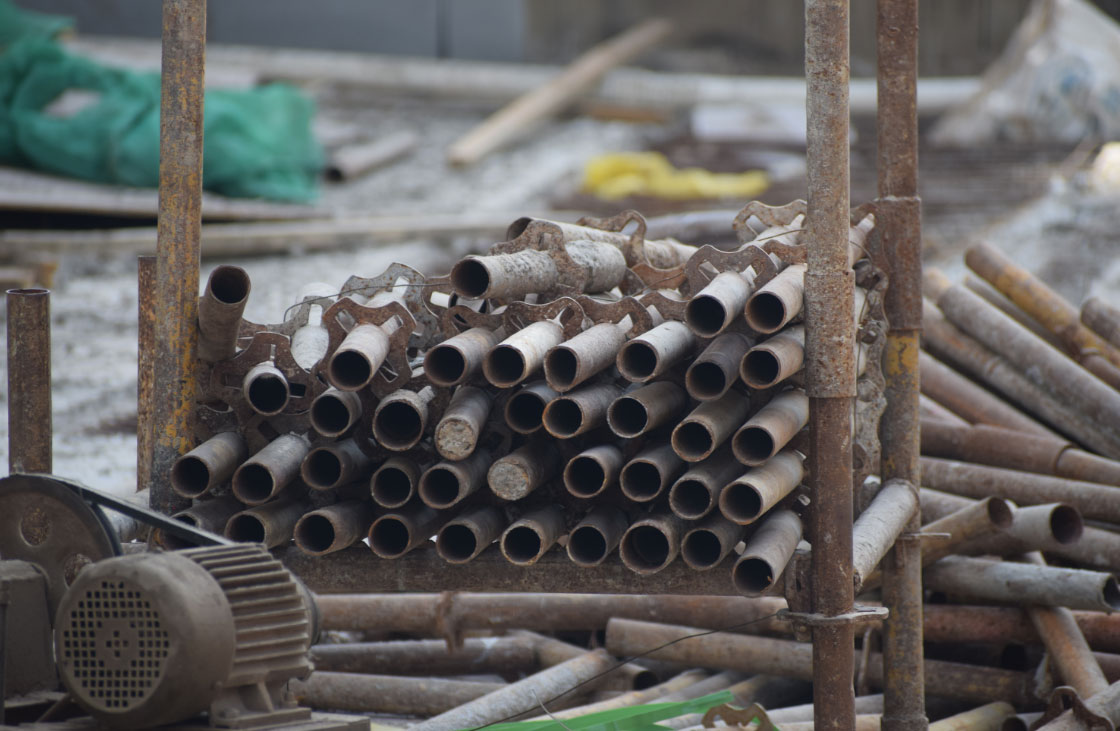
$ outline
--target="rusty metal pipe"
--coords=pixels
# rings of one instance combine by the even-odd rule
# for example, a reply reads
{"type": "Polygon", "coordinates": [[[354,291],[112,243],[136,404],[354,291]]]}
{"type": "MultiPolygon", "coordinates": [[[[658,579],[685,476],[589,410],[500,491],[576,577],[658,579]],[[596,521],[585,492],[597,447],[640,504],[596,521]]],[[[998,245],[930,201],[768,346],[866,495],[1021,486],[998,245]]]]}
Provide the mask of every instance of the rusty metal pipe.
{"type": "Polygon", "coordinates": [[[1084,566],[1090,566],[1102,569],[1113,570],[1120,565],[1120,536],[1111,531],[1087,526],[1078,541],[1068,544],[1056,544],[1049,546],[1046,550],[1051,553],[1084,566]]]}
{"type": "Polygon", "coordinates": [[[487,506],[453,519],[441,527],[437,534],[436,549],[441,558],[450,563],[457,564],[469,562],[476,557],[500,536],[506,523],[505,518],[498,509],[487,506]]]}
{"type": "Polygon", "coordinates": [[[745,531],[744,527],[731,522],[717,514],[713,514],[700,524],[690,529],[684,536],[681,547],[681,555],[686,564],[698,571],[708,570],[717,567],[742,539],[745,531]]]}
{"type": "Polygon", "coordinates": [[[920,415],[923,420],[937,421],[947,423],[956,426],[968,427],[972,424],[954,412],[922,393],[919,400],[920,408],[920,415]]]}
{"type": "Polygon", "coordinates": [[[720,397],[735,383],[739,375],[739,367],[753,343],[748,337],[740,333],[726,333],[715,338],[688,367],[685,376],[685,384],[690,396],[701,401],[720,397]]]}
{"type": "Polygon", "coordinates": [[[305,435],[285,434],[278,437],[245,461],[234,471],[232,481],[233,492],[237,499],[248,505],[259,505],[276,496],[299,475],[303,459],[310,450],[310,445],[305,435]]]}
{"type": "Polygon", "coordinates": [[[170,478],[171,487],[178,495],[188,498],[196,498],[225,483],[248,456],[248,446],[239,433],[232,431],[218,433],[175,461],[172,467],[170,478]]]}
{"type": "Polygon", "coordinates": [[[618,351],[626,341],[626,335],[629,329],[629,321],[625,319],[623,323],[601,323],[593,326],[562,343],[553,347],[546,353],[543,364],[545,376],[549,386],[562,393],[578,386],[588,379],[613,365],[618,351]]]}
{"type": "MultiPolygon", "coordinates": [[[[548,714],[553,718],[563,720],[608,710],[652,702],[663,702],[664,697],[677,691],[687,689],[701,681],[706,674],[703,670],[693,669],[681,673],[660,684],[641,690],[627,692],[618,697],[548,714]]],[[[549,716],[543,716],[530,720],[545,720],[549,716]]]]}
{"type": "MultiPolygon", "coordinates": [[[[771,721],[776,724],[782,724],[783,729],[785,724],[812,720],[814,707],[812,703],[808,703],[795,706],[768,709],[767,714],[771,721]]],[[[883,694],[871,694],[856,696],[855,701],[856,714],[866,714],[881,713],[883,709],[883,694]]]]}
{"type": "Polygon", "coordinates": [[[507,400],[504,410],[504,417],[507,425],[516,432],[523,434],[530,434],[542,428],[544,410],[551,401],[558,397],[559,393],[554,390],[543,381],[538,381],[526,385],[514,394],[507,400]]]}
{"type": "Polygon", "coordinates": [[[669,320],[630,340],[618,351],[616,362],[617,369],[621,375],[630,381],[644,383],[664,374],[674,365],[684,359],[693,352],[699,341],[683,322],[669,320]]]}
{"type": "Polygon", "coordinates": [[[345,391],[331,387],[315,398],[312,403],[309,416],[311,425],[316,432],[326,437],[339,437],[349,431],[362,416],[362,404],[357,392],[345,391]]]}
{"type": "Polygon", "coordinates": [[[886,483],[867,508],[860,515],[853,526],[853,575],[857,593],[865,580],[880,563],[913,518],[919,515],[918,508],[919,495],[917,488],[907,481],[897,478],[891,478],[886,483]]]}
{"type": "Polygon", "coordinates": [[[752,466],[761,465],[778,454],[800,430],[807,425],[809,418],[809,400],[804,391],[794,389],[779,394],[742,425],[734,435],[731,442],[733,452],[738,460],[745,465],[752,466]]]}
{"type": "MultiPolygon", "coordinates": [[[[197,528],[221,535],[224,534],[229,519],[243,509],[243,505],[231,497],[226,496],[197,502],[192,507],[171,516],[175,519],[197,528]]],[[[193,543],[180,539],[160,529],[156,529],[153,533],[153,542],[169,551],[195,547],[193,543]]]]}
{"type": "Polygon", "coordinates": [[[678,555],[684,524],[678,517],[666,511],[662,511],[633,522],[623,536],[620,546],[620,557],[626,567],[638,574],[648,575],[660,571],[670,564],[678,555]]]}
{"type": "Polygon", "coordinates": [[[691,462],[698,462],[708,457],[741,426],[748,416],[750,407],[750,399],[732,389],[719,398],[703,402],[698,406],[674,428],[671,438],[672,447],[682,459],[691,462]]]}
{"type": "Polygon", "coordinates": [[[526,249],[515,253],[494,255],[474,255],[465,257],[455,264],[451,273],[451,284],[457,295],[470,299],[486,299],[490,298],[519,299],[531,293],[547,292],[557,288],[559,273],[553,259],[548,253],[531,249],[526,249]]]}
{"type": "Polygon", "coordinates": [[[258,364],[249,370],[243,379],[242,392],[247,402],[253,410],[262,415],[269,416],[280,414],[287,406],[291,395],[288,382],[283,373],[270,360],[258,364]]]}
{"type": "Polygon", "coordinates": [[[1070,506],[1056,503],[1014,509],[1012,525],[1000,533],[982,535],[957,548],[957,552],[963,555],[985,555],[1014,556],[1030,551],[1048,551],[1078,543],[1083,531],[1083,523],[1080,513],[1070,506]]]}
{"type": "Polygon", "coordinates": [[[715,337],[729,328],[736,320],[744,309],[753,291],[753,273],[749,268],[746,272],[728,271],[719,273],[702,289],[689,300],[684,310],[684,322],[698,336],[704,338],[715,337]]]}
{"type": "Polygon", "coordinates": [[[972,423],[997,426],[1033,435],[1055,437],[1054,432],[940,361],[924,350],[919,356],[921,392],[972,423]]]}
{"type": "Polygon", "coordinates": [[[1090,426],[1074,407],[1055,398],[1026,378],[1012,363],[996,354],[985,345],[960,330],[947,319],[938,308],[924,301],[922,343],[936,355],[968,375],[996,391],[1015,405],[1021,407],[1062,433],[1074,437],[1080,443],[1112,458],[1120,456],[1120,444],[1090,426]]]}
{"type": "Polygon", "coordinates": [[[455,392],[434,431],[434,442],[437,450],[442,457],[449,460],[459,460],[466,459],[474,452],[489,416],[493,400],[490,394],[475,386],[461,386],[455,392]]]}
{"type": "Polygon", "coordinates": [[[353,439],[319,445],[307,453],[302,462],[300,473],[305,483],[314,490],[324,491],[334,489],[351,482],[366,479],[372,470],[372,462],[353,439]]]}
{"type": "Polygon", "coordinates": [[[673,512],[684,519],[695,520],[703,518],[718,506],[720,495],[724,487],[742,474],[743,469],[730,450],[725,448],[720,450],[702,462],[694,464],[672,484],[669,494],[669,506],[673,512]]]}
{"type": "Polygon", "coordinates": [[[400,677],[385,675],[316,671],[305,680],[292,680],[291,687],[294,697],[302,704],[316,708],[328,708],[341,711],[368,713],[375,712],[393,714],[427,716],[445,712],[505,687],[504,683],[478,682],[432,678],[400,677]]]}
{"type": "Polygon", "coordinates": [[[297,548],[311,556],[321,556],[341,550],[363,539],[368,535],[373,516],[372,505],[365,501],[347,500],[306,513],[296,524],[293,535],[297,548]]]}
{"type": "Polygon", "coordinates": [[[1078,310],[1040,279],[1016,264],[1002,252],[987,243],[979,243],[969,248],[964,255],[966,265],[1012,301],[1017,306],[1060,340],[1066,351],[1088,369],[1114,387],[1118,386],[1116,369],[1120,364],[1120,352],[1081,323],[1078,310]],[[1101,364],[1112,368],[1098,368],[1101,364]]]}
{"type": "Polygon", "coordinates": [[[6,294],[7,317],[8,419],[8,461],[10,473],[52,473],[52,427],[50,293],[47,289],[11,289],[6,294]]]}
{"type": "Polygon", "coordinates": [[[436,511],[426,506],[414,506],[397,512],[383,514],[374,520],[368,531],[369,545],[374,554],[382,558],[395,559],[422,545],[426,545],[438,529],[443,520],[436,511]]]}
{"type": "Polygon", "coordinates": [[[296,523],[308,510],[305,502],[288,499],[281,499],[242,511],[230,517],[225,526],[224,533],[227,537],[240,542],[262,543],[270,549],[286,544],[291,541],[296,523]]]}
{"type": "MultiPolygon", "coordinates": [[[[138,492],[152,486],[152,470],[154,457],[155,431],[153,410],[156,325],[154,314],[154,302],[156,282],[156,256],[138,256],[138,260],[137,357],[137,456],[136,487],[138,492]]],[[[166,488],[160,488],[164,494],[178,502],[181,498],[166,494],[166,488]]],[[[9,427],[9,435],[16,431],[9,427]]],[[[149,490],[149,501],[154,493],[149,490]]],[[[8,333],[13,329],[9,323],[8,333]]],[[[8,312],[13,311],[9,304],[8,312]]],[[[11,354],[11,345],[7,351],[11,354]]]]}
{"type": "Polygon", "coordinates": [[[397,390],[381,399],[373,413],[373,436],[380,445],[392,451],[405,451],[415,446],[422,439],[429,417],[429,405],[434,396],[434,391],[429,386],[418,392],[405,389],[397,390]]]}
{"type": "Polygon", "coordinates": [[[1120,349],[1120,311],[1097,296],[1093,296],[1086,299],[1082,305],[1080,315],[1080,322],[1114,347],[1120,349]]]}
{"type": "Polygon", "coordinates": [[[519,500],[561,472],[563,464],[560,455],[552,443],[539,439],[526,444],[491,465],[487,473],[487,483],[493,493],[504,500],[519,500]]]}
{"type": "Polygon", "coordinates": [[[760,466],[752,468],[743,475],[724,487],[718,498],[719,509],[725,518],[741,525],[750,524],[766,513],[801,483],[806,474],[804,462],[799,453],[787,449],[760,466]]]}
{"type": "Polygon", "coordinates": [[[799,325],[785,329],[751,348],[743,357],[740,363],[740,378],[749,386],[756,389],[763,389],[775,386],[801,370],[804,362],[805,332],[804,327],[799,325]]]}
{"type": "Polygon", "coordinates": [[[998,495],[1023,505],[1062,502],[1075,507],[1086,518],[1120,523],[1120,501],[1116,500],[1115,488],[1095,483],[1075,481],[1056,477],[927,457],[921,459],[924,486],[971,498],[981,498],[991,495],[998,495]]]}
{"type": "Polygon", "coordinates": [[[500,329],[494,330],[475,326],[430,348],[424,358],[424,372],[432,383],[438,386],[449,387],[465,383],[481,371],[486,353],[505,338],[504,331],[500,329]]]}
{"type": "Polygon", "coordinates": [[[563,328],[551,319],[532,323],[511,335],[488,351],[483,362],[483,371],[486,378],[492,385],[501,388],[508,388],[522,382],[540,369],[548,350],[564,341],[563,328]]]}
{"type": "Polygon", "coordinates": [[[486,483],[488,469],[493,463],[493,455],[489,450],[480,449],[466,459],[458,462],[444,461],[431,466],[419,477],[418,494],[424,504],[437,509],[444,509],[452,507],[473,494],[486,483]]]}
{"type": "Polygon", "coordinates": [[[329,359],[327,367],[327,378],[334,387],[346,391],[356,391],[368,386],[388,356],[391,347],[390,336],[381,326],[369,324],[359,324],[349,332],[329,359]]]}
{"type": "Polygon", "coordinates": [[[385,673],[408,676],[469,675],[495,674],[506,675],[536,671],[540,667],[535,636],[529,633],[520,633],[509,636],[465,638],[461,646],[449,647],[443,639],[385,641],[313,645],[310,650],[310,656],[317,672],[339,672],[369,674],[385,673]]]}
{"type": "Polygon", "coordinates": [[[370,479],[370,492],[373,499],[379,506],[391,509],[402,507],[409,502],[415,493],[421,477],[421,468],[416,462],[405,457],[397,456],[388,459],[375,470],[370,479]]]}
{"type": "Polygon", "coordinates": [[[1106,435],[1112,441],[1120,440],[1120,393],[1085,370],[963,286],[953,285],[935,271],[925,274],[927,286],[945,316],[964,331],[984,342],[996,352],[1014,363],[1030,363],[1031,367],[1022,371],[1023,375],[1036,386],[1077,410],[1084,421],[1106,435]]]}
{"type": "Polygon", "coordinates": [[[644,449],[623,466],[619,476],[619,482],[623,494],[632,501],[643,503],[650,502],[656,499],[666,491],[680,473],[684,470],[685,465],[670,444],[662,444],[644,449]]]}
{"type": "Polygon", "coordinates": [[[547,505],[526,514],[506,528],[500,538],[500,550],[507,560],[516,565],[527,566],[534,564],[565,534],[565,518],[563,508],[557,505],[547,505]]]}
{"type": "Polygon", "coordinates": [[[1100,572],[994,561],[960,556],[950,556],[925,569],[922,580],[927,588],[954,594],[970,599],[1047,606],[1062,606],[1073,609],[1095,610],[1108,612],[1120,610],[1120,588],[1112,575],[1100,572]]]}
{"type": "Polygon", "coordinates": [[[802,521],[792,510],[783,509],[770,512],[747,541],[746,548],[732,567],[732,579],[737,591],[748,596],[758,596],[773,587],[786,568],[802,536],[802,521]]]}
{"type": "Polygon", "coordinates": [[[806,265],[794,264],[786,268],[773,279],[749,297],[745,305],[744,314],[748,325],[757,332],[767,334],[777,332],[801,313],[804,301],[806,265]]]}
{"type": "Polygon", "coordinates": [[[1012,705],[1004,701],[996,701],[937,721],[929,724],[930,731],[999,731],[1005,719],[1010,716],[1014,716],[1015,710],[1012,705]]]}
{"type": "Polygon", "coordinates": [[[608,409],[607,420],[611,431],[622,438],[632,438],[640,436],[670,421],[686,408],[688,401],[685,391],[676,384],[668,381],[656,381],[622,394],[611,403],[608,409]]]}
{"type": "Polygon", "coordinates": [[[553,400],[546,406],[542,418],[545,430],[551,435],[560,439],[568,439],[585,433],[606,423],[608,407],[622,394],[622,388],[609,382],[586,385],[566,393],[553,400]]]}
{"type": "Polygon", "coordinates": [[[454,731],[465,728],[476,728],[513,715],[537,709],[542,700],[550,699],[576,686],[588,682],[617,664],[603,649],[591,651],[518,681],[440,715],[410,727],[415,731],[454,731]]]}
{"type": "MultiPolygon", "coordinates": [[[[990,534],[995,531],[1006,531],[1014,522],[1014,506],[1001,498],[989,497],[976,501],[972,501],[960,508],[923,526],[921,532],[948,534],[948,538],[941,539],[929,546],[923,545],[922,556],[922,565],[929,565],[942,558],[956,552],[957,547],[975,538],[990,534]]],[[[923,489],[921,496],[923,503],[929,499],[929,491],[923,489]]]]}
{"type": "Polygon", "coordinates": [[[579,566],[595,566],[601,564],[619,544],[628,526],[626,515],[617,507],[606,505],[601,505],[596,507],[572,529],[568,536],[567,551],[569,558],[579,566]]]}
{"type": "Polygon", "coordinates": [[[571,495],[581,498],[590,498],[599,495],[616,481],[625,459],[620,449],[613,445],[606,444],[593,447],[580,453],[568,461],[563,472],[564,485],[571,495]]]}
{"type": "Polygon", "coordinates": [[[1052,346],[1060,350],[1065,347],[1055,334],[1049,331],[1033,318],[985,280],[968,275],[964,279],[964,285],[976,294],[981,297],[1052,346]]]}
{"type": "Polygon", "coordinates": [[[231,265],[221,265],[212,269],[203,293],[198,299],[198,358],[208,362],[216,362],[232,358],[236,352],[238,331],[251,289],[250,277],[243,268],[231,265]]]}
{"type": "MultiPolygon", "coordinates": [[[[508,240],[518,239],[533,244],[543,243],[550,237],[558,238],[569,246],[574,242],[585,241],[608,244],[625,251],[631,241],[631,234],[603,230],[583,225],[527,217],[523,217],[512,223],[507,229],[506,236],[508,240]]],[[[643,251],[646,261],[655,268],[667,269],[682,265],[695,253],[696,247],[683,244],[672,238],[644,241],[643,251]]],[[[631,266],[639,262],[635,257],[635,261],[627,261],[627,265],[631,266]]]]}
{"type": "MultiPolygon", "coordinates": [[[[856,731],[880,731],[882,718],[880,714],[857,714],[854,718],[854,724],[852,728],[856,731]]],[[[814,722],[810,721],[785,723],[780,727],[785,731],[814,731],[817,727],[814,722]]]]}

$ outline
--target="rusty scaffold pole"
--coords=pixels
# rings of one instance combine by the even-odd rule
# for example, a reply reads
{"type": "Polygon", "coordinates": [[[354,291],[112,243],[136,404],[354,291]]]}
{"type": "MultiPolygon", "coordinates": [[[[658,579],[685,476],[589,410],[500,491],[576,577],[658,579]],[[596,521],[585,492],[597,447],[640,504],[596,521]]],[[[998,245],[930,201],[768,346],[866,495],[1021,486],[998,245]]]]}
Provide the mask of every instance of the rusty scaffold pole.
{"type": "MultiPolygon", "coordinates": [[[[887,404],[881,420],[881,477],[884,484],[893,479],[920,485],[919,345],[922,313],[920,201],[917,188],[917,76],[918,0],[878,0],[877,24],[878,86],[877,128],[878,172],[877,230],[890,272],[885,307],[889,325],[883,363],[887,404]]],[[[920,529],[920,511],[916,511],[883,564],[883,600],[891,615],[884,625],[884,731],[916,731],[929,727],[924,708],[921,549],[917,534],[920,529]]]]}
{"type": "Polygon", "coordinates": [[[155,288],[153,303],[155,330],[154,380],[151,393],[154,440],[151,469],[151,506],[167,514],[189,505],[172,491],[168,480],[173,462],[192,447],[191,423],[197,389],[197,306],[199,279],[203,142],[203,97],[206,17],[206,0],[163,0],[159,200],[155,288]]]}
{"type": "Polygon", "coordinates": [[[8,289],[6,296],[7,317],[8,461],[10,473],[50,473],[52,469],[52,423],[50,293],[48,289],[8,289]]]}
{"type": "Polygon", "coordinates": [[[852,409],[856,388],[854,313],[854,274],[848,260],[850,192],[849,155],[849,0],[807,0],[805,66],[807,95],[808,210],[805,222],[808,266],[805,278],[806,390],[810,398],[810,433],[809,464],[812,505],[810,509],[812,638],[813,645],[814,724],[817,729],[854,730],[855,726],[853,678],[854,630],[851,620],[854,600],[852,553],[853,507],[852,472],[852,409]]]}

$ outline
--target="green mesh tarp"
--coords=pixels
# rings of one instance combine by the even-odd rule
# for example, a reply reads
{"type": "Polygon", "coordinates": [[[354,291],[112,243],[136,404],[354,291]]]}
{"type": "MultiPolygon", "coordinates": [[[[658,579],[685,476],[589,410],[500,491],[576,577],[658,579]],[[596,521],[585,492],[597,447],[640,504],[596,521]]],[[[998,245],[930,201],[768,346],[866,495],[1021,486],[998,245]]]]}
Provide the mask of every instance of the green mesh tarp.
{"type": "MultiPolygon", "coordinates": [[[[158,186],[160,75],[108,68],[70,53],[41,33],[31,33],[9,44],[0,56],[0,164],[14,165],[94,181],[145,187],[158,186]],[[93,101],[70,115],[51,114],[48,108],[64,92],[74,89],[93,93],[93,101]]],[[[323,154],[310,130],[314,104],[296,89],[279,83],[243,91],[215,90],[205,93],[204,188],[224,195],[304,202],[315,198],[317,176],[323,164],[323,154]]]]}

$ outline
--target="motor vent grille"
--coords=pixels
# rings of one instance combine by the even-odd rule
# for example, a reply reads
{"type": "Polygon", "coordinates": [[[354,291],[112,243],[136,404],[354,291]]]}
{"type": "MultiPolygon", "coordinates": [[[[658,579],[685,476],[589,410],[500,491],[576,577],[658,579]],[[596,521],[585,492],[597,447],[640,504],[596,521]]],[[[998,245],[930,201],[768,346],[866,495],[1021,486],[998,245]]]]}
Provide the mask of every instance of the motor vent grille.
{"type": "Polygon", "coordinates": [[[158,684],[171,648],[170,635],[163,629],[160,614],[144,594],[124,580],[104,581],[87,591],[70,612],[61,633],[63,657],[71,661],[73,678],[82,688],[90,702],[110,711],[121,712],[144,701],[158,684]]]}

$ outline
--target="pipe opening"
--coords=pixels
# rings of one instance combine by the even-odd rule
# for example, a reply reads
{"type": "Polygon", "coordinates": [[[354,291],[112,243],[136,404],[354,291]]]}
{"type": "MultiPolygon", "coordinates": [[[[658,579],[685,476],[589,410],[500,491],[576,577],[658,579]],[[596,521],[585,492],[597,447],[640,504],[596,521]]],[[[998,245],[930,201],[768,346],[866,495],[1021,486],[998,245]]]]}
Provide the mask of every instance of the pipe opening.
{"type": "Polygon", "coordinates": [[[694,460],[702,458],[712,451],[714,438],[710,431],[702,424],[698,422],[686,422],[679,425],[672,434],[671,439],[674,450],[683,458],[690,458],[694,460]]]}
{"type": "Polygon", "coordinates": [[[704,516],[712,508],[712,496],[706,485],[699,480],[691,479],[683,479],[675,484],[671,489],[669,497],[670,505],[673,512],[681,517],[689,519],[696,519],[704,516]]]}
{"type": "Polygon", "coordinates": [[[352,416],[350,411],[342,400],[334,394],[325,393],[313,401],[310,412],[310,419],[314,429],[325,436],[338,436],[345,432],[352,424],[352,416]]]}
{"type": "Polygon", "coordinates": [[[18,288],[5,291],[8,294],[23,296],[38,296],[49,295],[50,290],[45,288],[18,288]]]}
{"type": "Polygon", "coordinates": [[[563,477],[566,488],[573,495],[577,497],[593,497],[605,488],[607,476],[603,466],[594,458],[586,456],[576,456],[568,462],[565,468],[563,477]]]}
{"type": "Polygon", "coordinates": [[[737,590],[746,594],[760,594],[770,587],[775,581],[774,572],[768,561],[761,558],[746,558],[736,563],[733,569],[733,582],[737,590]]]}
{"type": "Polygon", "coordinates": [[[658,362],[658,356],[654,348],[648,344],[641,341],[633,340],[624,345],[620,353],[618,365],[620,371],[628,380],[639,381],[651,377],[657,368],[658,362]]]}
{"type": "Polygon", "coordinates": [[[328,448],[317,448],[308,454],[303,463],[301,471],[303,478],[312,488],[321,489],[326,489],[336,486],[342,477],[342,463],[339,457],[328,448]]]}
{"type": "Polygon", "coordinates": [[[560,398],[551,402],[544,410],[543,418],[545,426],[549,433],[558,437],[570,437],[576,434],[583,425],[583,412],[579,405],[571,399],[560,398]]]}
{"type": "Polygon", "coordinates": [[[490,382],[498,386],[509,386],[519,382],[526,376],[526,361],[522,354],[513,346],[499,344],[487,353],[484,362],[485,375],[490,382]]]}
{"type": "Polygon", "coordinates": [[[409,527],[404,521],[392,516],[384,516],[373,523],[369,532],[370,546],[374,553],[384,558],[396,558],[403,554],[408,548],[411,538],[409,527]]]}
{"type": "Polygon", "coordinates": [[[330,382],[338,388],[346,390],[358,390],[367,384],[373,376],[373,367],[367,358],[357,351],[347,350],[343,351],[336,351],[331,358],[327,368],[330,382]]]}
{"type": "Polygon", "coordinates": [[[250,290],[250,280],[248,274],[242,268],[234,266],[219,266],[213,270],[209,278],[208,287],[213,296],[218,302],[231,305],[240,303],[246,299],[250,290]]]}
{"type": "Polygon", "coordinates": [[[507,229],[505,241],[511,241],[521,235],[526,230],[533,220],[531,217],[522,217],[511,223],[507,229]]]}
{"type": "Polygon", "coordinates": [[[1083,522],[1079,510],[1067,505],[1058,505],[1052,510],[1050,518],[1050,529],[1055,540],[1060,544],[1064,545],[1072,543],[1080,539],[1083,531],[1083,522]]]}
{"type": "Polygon", "coordinates": [[[994,498],[988,501],[988,506],[987,510],[990,522],[995,526],[1002,529],[1007,529],[1013,524],[1013,510],[1006,500],[994,498]]]}
{"type": "MultiPolygon", "coordinates": [[[[659,679],[656,673],[651,670],[643,669],[633,678],[632,683],[633,690],[642,690],[647,689],[659,683],[659,679]]],[[[605,646],[605,641],[600,646],[605,646]]]]}
{"type": "Polygon", "coordinates": [[[194,456],[185,455],[174,462],[171,473],[171,484],[176,493],[185,497],[198,497],[205,493],[209,486],[211,477],[209,468],[204,461],[194,456]]]}
{"type": "Polygon", "coordinates": [[[718,299],[709,295],[699,295],[691,299],[685,307],[685,322],[696,334],[702,337],[711,337],[719,333],[723,329],[727,316],[726,308],[718,299]]]}
{"type": "Polygon", "coordinates": [[[228,538],[240,542],[264,543],[266,538],[266,531],[263,521],[255,515],[242,513],[232,516],[226,525],[225,533],[228,538]]]}
{"type": "Polygon", "coordinates": [[[431,381],[437,385],[448,386],[456,384],[466,375],[466,361],[462,353],[454,347],[439,344],[430,350],[424,360],[424,370],[431,381]]]}
{"type": "Polygon", "coordinates": [[[542,539],[539,533],[529,526],[518,526],[506,532],[502,537],[502,550],[507,559],[516,564],[524,564],[536,559],[542,552],[542,539]]]}
{"type": "Polygon", "coordinates": [[[741,430],[734,435],[732,445],[733,452],[740,461],[750,464],[760,464],[771,458],[774,454],[776,445],[772,435],[762,427],[748,427],[741,430]]]}
{"type": "Polygon", "coordinates": [[[450,507],[458,500],[461,487],[458,477],[453,471],[443,467],[433,467],[422,475],[419,487],[419,492],[422,502],[434,508],[443,508],[450,507]]]}
{"type": "Polygon", "coordinates": [[[648,426],[649,418],[647,407],[639,400],[626,395],[615,400],[608,409],[608,422],[613,431],[620,436],[627,437],[637,436],[644,432],[648,426]]]}
{"type": "Polygon", "coordinates": [[[748,523],[758,518],[762,510],[762,498],[753,486],[739,481],[726,486],[720,496],[719,503],[720,509],[724,516],[734,522],[742,524],[748,523]]]}
{"type": "Polygon", "coordinates": [[[685,538],[682,544],[682,555],[685,561],[694,568],[711,568],[718,564],[722,554],[722,546],[720,540],[712,531],[704,529],[696,529],[689,533],[685,538]]]}
{"type": "Polygon", "coordinates": [[[382,466],[373,476],[371,480],[371,495],[378,504],[384,507],[395,508],[406,504],[413,494],[413,486],[412,479],[406,471],[394,466],[382,466]]]}
{"type": "Polygon", "coordinates": [[[686,388],[690,394],[699,399],[706,399],[715,398],[723,394],[728,388],[727,379],[723,369],[713,362],[697,362],[686,373],[686,388]]]}
{"type": "Polygon", "coordinates": [[[999,667],[1003,669],[1024,672],[1032,668],[1032,662],[1026,646],[1016,643],[1004,645],[999,654],[999,667]]]}
{"type": "Polygon", "coordinates": [[[1120,610],[1120,587],[1114,577],[1109,577],[1106,582],[1103,588],[1103,597],[1105,602],[1110,606],[1112,610],[1120,610]]]}
{"type": "Polygon", "coordinates": [[[639,501],[647,501],[653,499],[660,493],[662,485],[662,476],[658,467],[651,462],[639,461],[632,461],[623,467],[620,477],[620,482],[623,493],[632,500],[639,501]]]}
{"type": "Polygon", "coordinates": [[[325,516],[311,513],[302,517],[296,524],[294,535],[297,546],[309,553],[322,553],[328,551],[336,540],[335,525],[325,516]]]}
{"type": "Polygon", "coordinates": [[[532,392],[522,391],[512,396],[508,402],[505,411],[506,422],[512,429],[520,433],[528,433],[539,429],[542,425],[543,414],[546,404],[545,400],[539,395],[532,392]]]}
{"type": "MultiPolygon", "coordinates": [[[[178,550],[196,547],[193,544],[162,530],[159,530],[159,542],[166,550],[178,550]]],[[[196,528],[200,528],[201,524],[197,517],[188,513],[181,513],[171,516],[176,520],[196,528]]]]}
{"type": "Polygon", "coordinates": [[[625,534],[621,546],[621,555],[625,564],[637,570],[652,570],[661,568],[668,563],[670,552],[670,547],[668,538],[662,531],[652,525],[640,525],[634,527],[625,534]]]}
{"type": "Polygon", "coordinates": [[[741,377],[747,384],[755,388],[764,388],[774,385],[780,376],[781,366],[779,359],[772,352],[764,350],[752,350],[745,355],[741,363],[741,377]]]}
{"type": "Polygon", "coordinates": [[[489,289],[491,285],[490,275],[483,263],[475,259],[466,258],[455,264],[450,275],[452,285],[456,293],[464,297],[472,299],[481,299],[489,289]]]}
{"type": "Polygon", "coordinates": [[[568,551],[571,558],[577,565],[593,565],[603,560],[607,554],[607,543],[604,535],[596,528],[592,526],[581,526],[572,531],[569,537],[568,551]]]}
{"type": "Polygon", "coordinates": [[[478,540],[475,534],[468,526],[461,524],[452,524],[444,527],[438,534],[436,544],[439,555],[448,561],[457,562],[467,561],[474,555],[478,548],[478,540]]]}
{"type": "Polygon", "coordinates": [[[561,389],[569,389],[574,383],[578,373],[579,361],[578,356],[568,347],[558,347],[549,352],[546,356],[544,364],[547,379],[553,387],[561,389]]]}
{"type": "Polygon", "coordinates": [[[266,373],[258,376],[250,383],[247,395],[247,399],[254,410],[264,415],[272,415],[281,412],[288,403],[290,394],[287,380],[276,374],[266,373]]]}
{"type": "Polygon", "coordinates": [[[256,463],[247,463],[238,468],[234,475],[232,488],[235,495],[241,502],[249,504],[257,504],[265,502],[272,496],[275,486],[273,475],[267,467],[256,463]]]}
{"type": "Polygon", "coordinates": [[[421,416],[412,405],[403,401],[395,401],[387,404],[379,410],[375,417],[374,431],[378,440],[387,446],[396,447],[408,447],[420,438],[423,426],[421,416]]]}
{"type": "Polygon", "coordinates": [[[762,333],[769,333],[778,330],[785,322],[787,314],[785,305],[779,296],[768,292],[759,292],[747,303],[746,317],[751,327],[762,333]]]}

